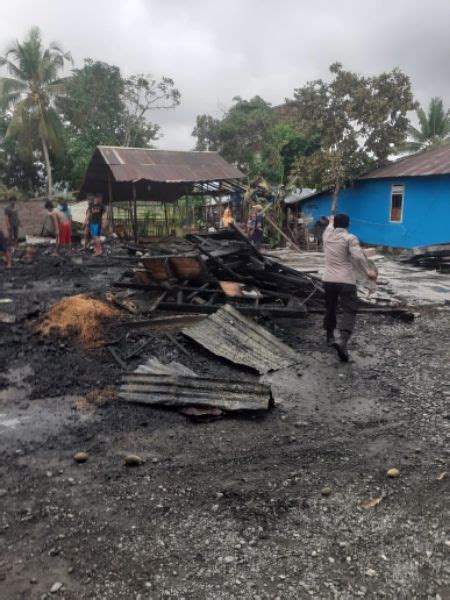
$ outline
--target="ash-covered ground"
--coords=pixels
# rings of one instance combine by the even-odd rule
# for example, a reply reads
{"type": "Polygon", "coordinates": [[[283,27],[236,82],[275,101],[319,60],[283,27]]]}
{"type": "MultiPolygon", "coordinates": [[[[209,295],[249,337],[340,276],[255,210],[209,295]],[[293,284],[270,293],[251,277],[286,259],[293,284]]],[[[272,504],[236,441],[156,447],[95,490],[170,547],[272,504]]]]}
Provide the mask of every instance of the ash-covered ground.
{"type": "MultiPolygon", "coordinates": [[[[17,324],[0,324],[0,508],[0,597],[7,599],[61,598],[72,599],[210,599],[388,598],[442,600],[450,597],[448,507],[450,318],[446,307],[419,310],[412,325],[375,315],[360,316],[352,347],[353,362],[344,365],[324,346],[319,315],[293,321],[265,322],[267,327],[298,350],[298,365],[263,377],[272,384],[276,407],[264,417],[228,417],[208,423],[193,423],[177,412],[121,403],[115,397],[121,373],[107,346],[87,351],[66,338],[42,338],[35,327],[53,300],[91,290],[100,295],[124,267],[112,258],[68,260],[38,253],[31,264],[17,262],[11,273],[0,272],[0,297],[14,300],[0,309],[18,315],[17,324]],[[125,467],[123,457],[132,451],[146,460],[140,467],[125,467]],[[86,464],[74,463],[73,453],[82,449],[90,454],[86,464]],[[399,468],[400,476],[392,479],[385,474],[390,467],[399,468]],[[361,504],[374,499],[372,508],[361,504]]],[[[176,333],[189,356],[155,329],[131,330],[116,323],[105,329],[105,337],[123,358],[137,347],[145,334],[152,339],[141,355],[128,361],[132,367],[153,354],[163,362],[176,360],[203,374],[257,381],[256,373],[222,362],[176,333]]]]}

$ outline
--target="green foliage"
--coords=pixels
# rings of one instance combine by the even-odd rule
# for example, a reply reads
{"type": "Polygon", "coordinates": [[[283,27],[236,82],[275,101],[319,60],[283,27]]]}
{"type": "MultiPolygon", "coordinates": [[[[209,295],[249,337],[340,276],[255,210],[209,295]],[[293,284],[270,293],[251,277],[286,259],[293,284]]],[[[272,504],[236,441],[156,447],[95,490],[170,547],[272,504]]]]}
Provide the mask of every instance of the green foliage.
{"type": "Polygon", "coordinates": [[[222,119],[217,119],[205,114],[197,116],[196,125],[192,133],[197,139],[195,150],[215,150],[220,152],[226,159],[235,164],[251,178],[262,176],[271,182],[278,183],[283,181],[289,172],[294,159],[303,153],[312,151],[315,147],[314,142],[304,135],[299,135],[294,128],[285,123],[279,123],[274,115],[270,105],[258,95],[248,101],[238,97],[234,97],[234,103],[222,119]]]}
{"type": "Polygon", "coordinates": [[[58,108],[62,115],[66,126],[64,135],[66,151],[63,157],[58,160],[55,166],[55,174],[58,180],[63,181],[72,189],[79,186],[88,163],[97,145],[119,145],[119,134],[122,114],[124,110],[124,106],[121,96],[124,89],[123,82],[119,68],[102,62],[85,59],[85,65],[80,69],[75,69],[67,85],[67,95],[63,98],[59,99],[58,108]]]}
{"type": "Polygon", "coordinates": [[[62,125],[55,108],[55,99],[66,92],[66,81],[58,77],[67,61],[71,61],[70,54],[66,53],[53,41],[48,48],[44,49],[39,28],[32,28],[22,43],[17,41],[8,48],[4,56],[0,58],[0,66],[4,66],[12,77],[0,77],[0,99],[3,107],[11,107],[12,112],[5,137],[17,140],[17,154],[20,159],[31,163],[34,151],[41,151],[46,166],[49,194],[52,194],[52,177],[49,153],[57,155],[62,153],[62,125]],[[40,148],[36,143],[40,140],[40,148]]]}
{"type": "Polygon", "coordinates": [[[450,137],[450,115],[449,110],[445,111],[443,105],[442,99],[438,97],[431,98],[427,114],[421,107],[417,108],[416,112],[419,123],[419,129],[409,124],[408,129],[408,139],[399,149],[400,151],[404,150],[413,152],[440,145],[448,141],[450,137]]]}
{"type": "Polygon", "coordinates": [[[179,90],[174,87],[174,82],[171,78],[163,77],[159,82],[150,75],[138,74],[130,77],[124,81],[124,88],[122,96],[124,109],[121,120],[120,131],[121,145],[129,147],[137,147],[148,146],[152,140],[157,139],[159,126],[147,121],[147,113],[152,110],[156,110],[164,108],[174,108],[180,104],[181,96],[179,90]]]}
{"type": "Polygon", "coordinates": [[[192,134],[197,140],[195,150],[200,151],[215,151],[219,150],[219,132],[220,120],[216,119],[209,115],[204,114],[196,116],[196,124],[192,134]]]}
{"type": "Polygon", "coordinates": [[[297,130],[310,139],[320,140],[319,147],[308,156],[303,156],[294,163],[293,173],[304,186],[321,189],[332,188],[337,192],[349,181],[357,177],[375,163],[386,158],[392,150],[404,141],[408,127],[407,112],[415,108],[409,78],[398,69],[373,77],[366,77],[344,70],[338,62],[329,67],[334,79],[329,83],[319,80],[313,81],[295,90],[296,115],[295,120],[297,130]]]}
{"type": "Polygon", "coordinates": [[[171,79],[164,77],[159,82],[148,75],[137,75],[124,79],[118,67],[87,58],[82,69],[75,69],[67,87],[68,93],[58,104],[67,125],[65,135],[67,152],[56,166],[57,177],[72,188],[79,186],[86,168],[97,145],[148,147],[158,136],[159,127],[147,120],[148,112],[155,109],[176,107],[180,101],[180,94],[171,79]]]}

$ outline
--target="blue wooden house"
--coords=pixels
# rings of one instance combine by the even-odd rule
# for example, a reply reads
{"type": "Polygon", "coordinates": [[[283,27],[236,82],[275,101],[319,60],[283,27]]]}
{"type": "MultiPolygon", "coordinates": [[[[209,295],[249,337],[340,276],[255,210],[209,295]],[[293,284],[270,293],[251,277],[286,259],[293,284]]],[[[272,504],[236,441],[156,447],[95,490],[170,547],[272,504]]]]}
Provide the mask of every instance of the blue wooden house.
{"type": "MultiPolygon", "coordinates": [[[[356,181],[339,194],[337,212],[345,212],[351,217],[350,229],[363,243],[398,248],[410,248],[450,242],[450,144],[400,159],[393,163],[370,172],[356,181]]],[[[332,193],[326,191],[311,194],[298,202],[299,213],[315,223],[320,216],[330,214],[332,193]]]]}

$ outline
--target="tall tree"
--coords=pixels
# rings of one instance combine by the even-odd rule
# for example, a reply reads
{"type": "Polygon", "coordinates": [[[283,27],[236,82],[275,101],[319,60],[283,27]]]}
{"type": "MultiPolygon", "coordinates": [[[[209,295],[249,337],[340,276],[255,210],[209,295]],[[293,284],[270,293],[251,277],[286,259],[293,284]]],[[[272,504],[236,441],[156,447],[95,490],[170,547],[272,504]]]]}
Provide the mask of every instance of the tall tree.
{"type": "Polygon", "coordinates": [[[364,77],[343,69],[339,62],[329,67],[334,79],[329,83],[322,80],[313,81],[294,91],[296,110],[295,122],[299,131],[308,137],[320,140],[320,146],[313,154],[299,158],[294,167],[294,172],[305,186],[323,189],[332,188],[334,192],[333,207],[334,212],[339,192],[347,183],[360,175],[371,165],[383,160],[404,141],[408,128],[407,112],[415,108],[409,79],[399,68],[373,77],[364,77]]]}
{"type": "Polygon", "coordinates": [[[153,110],[175,107],[180,101],[180,93],[174,86],[174,82],[170,78],[164,77],[159,81],[149,76],[141,75],[132,76],[124,79],[119,67],[87,58],[82,68],[75,69],[67,87],[68,91],[67,95],[58,101],[58,107],[67,125],[65,131],[67,153],[56,163],[57,176],[72,187],[78,187],[80,183],[87,165],[97,145],[148,147],[158,138],[159,127],[148,120],[149,113],[153,110]]]}
{"type": "Polygon", "coordinates": [[[201,115],[197,117],[196,126],[191,134],[197,138],[196,149],[218,150],[228,160],[236,165],[252,178],[261,175],[271,181],[278,182],[282,176],[283,166],[277,145],[278,139],[276,129],[277,122],[270,105],[259,96],[246,100],[238,96],[233,99],[234,103],[221,119],[216,119],[208,115],[201,115]]]}
{"type": "Polygon", "coordinates": [[[21,153],[31,156],[35,148],[34,140],[39,139],[47,176],[48,193],[51,198],[53,191],[52,169],[50,155],[60,155],[62,148],[63,128],[54,104],[56,96],[66,93],[65,80],[60,78],[60,74],[66,62],[71,62],[71,55],[63,51],[57,43],[52,42],[48,48],[44,49],[39,28],[32,28],[23,42],[17,41],[7,49],[4,56],[0,58],[0,66],[5,66],[12,77],[0,77],[0,98],[5,105],[12,108],[13,113],[5,137],[14,137],[19,141],[21,153]]]}
{"type": "Polygon", "coordinates": [[[156,139],[160,127],[148,121],[148,114],[155,110],[174,108],[180,104],[181,96],[172,79],[168,77],[163,77],[158,81],[150,75],[138,74],[125,79],[122,97],[125,108],[122,119],[122,145],[134,147],[147,146],[151,140],[156,139]]]}
{"type": "Polygon", "coordinates": [[[197,138],[195,150],[204,150],[219,151],[226,159],[235,164],[252,179],[261,176],[273,183],[281,183],[287,178],[293,160],[301,154],[310,152],[316,148],[316,143],[304,135],[300,135],[289,123],[280,122],[271,105],[258,96],[248,100],[235,96],[234,103],[220,120],[205,114],[197,116],[195,127],[191,135],[197,138]]]}
{"type": "Polygon", "coordinates": [[[206,114],[196,116],[196,124],[192,132],[192,136],[197,138],[195,150],[200,151],[215,151],[219,150],[219,132],[220,120],[206,114]]]}
{"type": "Polygon", "coordinates": [[[450,117],[449,110],[445,111],[442,99],[438,97],[433,97],[430,102],[427,113],[420,107],[417,108],[416,113],[419,124],[419,129],[409,124],[408,131],[408,140],[398,149],[414,152],[444,143],[450,139],[450,117]]]}
{"type": "Polygon", "coordinates": [[[57,104],[58,109],[66,125],[65,130],[66,152],[57,162],[55,169],[58,179],[66,182],[71,188],[78,187],[81,181],[87,165],[97,145],[119,145],[119,137],[124,107],[122,97],[124,85],[120,70],[117,66],[86,58],[82,68],[74,69],[71,77],[67,84],[67,93],[63,98],[59,98],[57,104]]]}

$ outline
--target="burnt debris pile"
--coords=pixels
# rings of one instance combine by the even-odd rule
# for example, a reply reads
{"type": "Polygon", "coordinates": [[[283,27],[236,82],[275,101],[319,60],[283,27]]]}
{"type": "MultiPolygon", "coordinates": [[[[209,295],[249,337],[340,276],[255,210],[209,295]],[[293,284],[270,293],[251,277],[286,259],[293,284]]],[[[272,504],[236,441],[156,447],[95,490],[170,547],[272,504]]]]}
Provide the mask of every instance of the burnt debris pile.
{"type": "Polygon", "coordinates": [[[401,257],[402,261],[421,267],[428,269],[434,269],[443,272],[450,272],[450,243],[419,247],[418,247],[405,251],[401,257]]]}
{"type": "Polygon", "coordinates": [[[127,245],[132,265],[114,285],[127,290],[145,290],[148,301],[143,308],[141,294],[141,310],[138,309],[139,301],[134,305],[131,294],[127,292],[116,295],[116,301],[124,303],[123,308],[133,311],[133,307],[141,313],[153,313],[156,309],[184,313],[213,313],[226,304],[234,305],[242,314],[272,316],[301,317],[311,309],[323,309],[323,290],[320,282],[314,274],[300,272],[280,264],[261,254],[237,228],[217,232],[188,235],[185,240],[171,239],[145,248],[127,245]]]}

